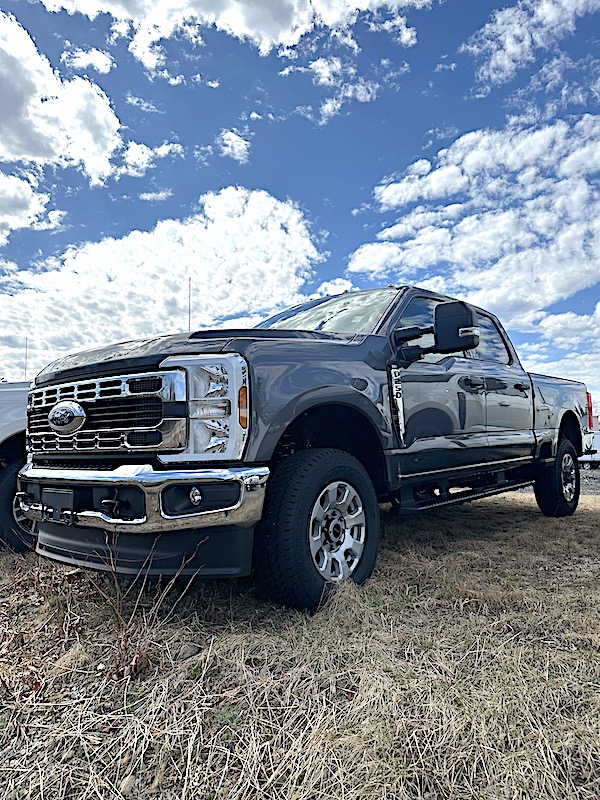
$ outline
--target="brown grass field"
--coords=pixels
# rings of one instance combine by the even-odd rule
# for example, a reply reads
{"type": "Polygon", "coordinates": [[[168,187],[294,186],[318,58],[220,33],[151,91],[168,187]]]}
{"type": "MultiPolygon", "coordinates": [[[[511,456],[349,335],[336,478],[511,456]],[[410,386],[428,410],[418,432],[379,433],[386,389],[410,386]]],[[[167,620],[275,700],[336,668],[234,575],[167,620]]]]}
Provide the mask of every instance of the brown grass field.
{"type": "Polygon", "coordinates": [[[144,586],[43,562],[33,555],[0,554],[0,798],[58,800],[69,798],[197,800],[268,798],[288,800],[429,799],[600,798],[600,496],[583,496],[575,517],[555,521],[540,516],[531,493],[521,492],[399,520],[382,511],[383,544],[375,576],[363,587],[344,586],[317,615],[276,608],[257,597],[250,584],[226,582],[144,586]]]}

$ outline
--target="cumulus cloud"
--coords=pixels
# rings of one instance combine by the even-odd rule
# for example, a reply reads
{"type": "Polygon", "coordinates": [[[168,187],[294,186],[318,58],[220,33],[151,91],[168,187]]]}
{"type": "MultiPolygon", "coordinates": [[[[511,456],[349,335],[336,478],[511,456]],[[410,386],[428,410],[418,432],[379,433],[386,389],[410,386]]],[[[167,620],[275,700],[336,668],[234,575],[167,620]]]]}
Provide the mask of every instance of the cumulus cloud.
{"type": "Polygon", "coordinates": [[[123,164],[119,169],[117,174],[121,175],[125,174],[134,177],[142,177],[154,164],[155,160],[169,156],[174,157],[183,157],[184,152],[183,148],[180,144],[176,143],[165,142],[158,147],[152,148],[144,144],[131,141],[128,144],[123,156],[123,164]]]}
{"type": "Polygon", "coordinates": [[[504,83],[514,77],[518,69],[534,61],[538,50],[548,50],[564,37],[573,33],[580,17],[600,10],[600,0],[519,0],[516,4],[493,12],[490,21],[463,45],[462,50],[470,53],[482,62],[478,72],[478,78],[484,86],[484,93],[492,85],[504,83]]]}
{"type": "Polygon", "coordinates": [[[0,313],[4,322],[0,336],[0,357],[5,375],[19,380],[23,373],[22,352],[25,336],[29,337],[30,364],[32,372],[62,354],[108,342],[187,329],[188,276],[192,278],[192,326],[212,327],[225,318],[263,318],[287,305],[303,301],[301,289],[321,257],[304,214],[291,201],[281,201],[261,190],[252,191],[239,187],[229,187],[217,193],[207,193],[200,198],[199,212],[183,220],[163,219],[149,232],[134,231],[120,239],[106,238],[101,241],[71,247],[58,258],[47,260],[33,273],[5,262],[0,272],[0,313]]]}
{"type": "Polygon", "coordinates": [[[351,257],[348,272],[421,283],[434,280],[437,287],[497,311],[510,325],[531,331],[550,305],[600,282],[600,116],[587,114],[570,122],[562,121],[528,128],[510,123],[504,130],[479,130],[466,134],[438,153],[433,163],[421,158],[399,178],[376,187],[374,194],[381,210],[401,212],[395,222],[379,233],[378,240],[360,247],[351,257]]]}
{"type": "Polygon", "coordinates": [[[175,5],[167,0],[152,0],[142,3],[124,3],[117,0],[41,0],[49,11],[66,10],[70,13],[78,12],[93,18],[102,13],[110,14],[115,21],[114,34],[130,37],[130,50],[149,70],[154,71],[164,65],[165,59],[159,43],[176,34],[198,42],[200,26],[212,26],[238,39],[250,41],[264,55],[276,47],[294,48],[305,35],[316,29],[326,29],[342,39],[348,34],[362,12],[389,14],[390,20],[380,24],[388,24],[390,30],[401,43],[408,46],[413,43],[414,34],[399,13],[399,9],[430,7],[431,0],[309,0],[272,0],[266,3],[240,3],[235,0],[182,0],[175,5]]]}
{"type": "Polygon", "coordinates": [[[30,227],[35,223],[39,223],[45,212],[46,206],[49,200],[49,195],[36,192],[30,181],[11,175],[6,175],[0,172],[0,246],[6,242],[11,231],[20,228],[30,227]]]}
{"type": "Polygon", "coordinates": [[[61,61],[67,64],[71,69],[84,70],[91,68],[101,74],[107,74],[114,66],[114,61],[112,57],[108,52],[93,48],[86,50],[78,48],[65,52],[61,56],[61,61]]]}
{"type": "Polygon", "coordinates": [[[250,142],[233,130],[222,130],[216,140],[219,150],[219,154],[223,157],[229,157],[241,164],[247,164],[249,160],[250,142]]]}
{"type": "Polygon", "coordinates": [[[0,143],[0,161],[21,162],[38,165],[77,166],[86,174],[92,184],[101,184],[112,171],[111,157],[121,143],[119,132],[120,124],[107,97],[98,86],[81,76],[64,82],[52,68],[47,58],[39,52],[30,36],[12,16],[0,11],[0,143]]]}

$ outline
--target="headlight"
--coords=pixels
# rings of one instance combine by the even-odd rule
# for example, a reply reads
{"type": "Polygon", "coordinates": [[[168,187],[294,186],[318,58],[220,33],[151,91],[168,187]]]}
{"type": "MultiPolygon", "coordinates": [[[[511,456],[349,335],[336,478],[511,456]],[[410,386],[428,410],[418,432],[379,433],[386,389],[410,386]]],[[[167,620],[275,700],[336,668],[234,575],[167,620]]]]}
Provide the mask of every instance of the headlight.
{"type": "Polygon", "coordinates": [[[185,369],[187,378],[187,395],[189,426],[188,446],[184,452],[176,455],[158,456],[164,462],[187,460],[237,460],[241,458],[248,433],[248,368],[246,360],[236,354],[221,356],[195,356],[169,357],[160,364],[161,368],[179,367],[185,369]]]}

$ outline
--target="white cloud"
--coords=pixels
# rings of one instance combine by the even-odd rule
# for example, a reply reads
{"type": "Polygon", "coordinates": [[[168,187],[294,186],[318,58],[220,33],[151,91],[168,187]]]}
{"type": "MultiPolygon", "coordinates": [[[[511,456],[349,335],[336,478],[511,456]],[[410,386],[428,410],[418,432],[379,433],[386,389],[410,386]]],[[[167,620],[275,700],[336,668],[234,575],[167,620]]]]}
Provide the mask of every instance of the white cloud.
{"type": "Polygon", "coordinates": [[[157,202],[162,202],[168,199],[173,195],[173,191],[170,189],[162,189],[164,190],[150,191],[141,193],[138,195],[139,199],[148,202],[156,203],[157,202]]]}
{"type": "Polygon", "coordinates": [[[107,74],[115,66],[113,58],[108,52],[93,48],[86,50],[78,48],[70,51],[65,51],[61,56],[61,61],[67,64],[71,69],[84,70],[88,68],[92,68],[101,74],[107,74]]]}
{"type": "Polygon", "coordinates": [[[362,103],[372,102],[376,100],[380,87],[378,83],[359,78],[357,82],[342,84],[336,94],[323,102],[319,110],[320,114],[319,124],[324,125],[341,112],[342,107],[353,100],[362,103]]]}
{"type": "Polygon", "coordinates": [[[235,316],[256,319],[303,300],[301,289],[321,257],[313,241],[307,220],[292,202],[278,200],[266,192],[230,187],[201,197],[199,213],[182,220],[163,219],[149,232],[134,231],[120,239],[106,238],[101,241],[70,247],[61,257],[44,262],[37,271],[19,270],[13,265],[4,263],[11,294],[0,293],[0,314],[4,322],[0,334],[0,359],[7,377],[22,377],[22,344],[28,335],[32,373],[59,355],[104,343],[187,329],[188,276],[192,276],[192,323],[195,328],[218,325],[220,319],[235,316]]]}
{"type": "Polygon", "coordinates": [[[586,115],[569,123],[561,120],[549,125],[526,127],[510,124],[504,130],[478,130],[461,137],[439,152],[433,163],[422,160],[414,163],[400,179],[377,186],[374,193],[382,211],[397,210],[401,215],[378,235],[381,241],[365,244],[350,257],[349,273],[364,273],[379,280],[400,278],[410,282],[436,281],[438,287],[496,311],[508,324],[529,331],[551,305],[600,282],[600,116],[586,115]]]}
{"type": "Polygon", "coordinates": [[[39,53],[32,39],[13,17],[0,11],[0,138],[0,161],[18,161],[43,166],[49,164],[80,167],[94,184],[101,184],[112,170],[110,158],[121,142],[119,131],[120,124],[105,93],[89,80],[79,77],[63,82],[53,70],[47,58],[39,53]]]}
{"type": "Polygon", "coordinates": [[[113,28],[114,35],[130,37],[130,50],[149,70],[155,71],[164,65],[165,59],[159,42],[176,34],[197,42],[199,26],[213,26],[238,39],[250,41],[264,56],[275,47],[294,48],[306,34],[318,29],[328,30],[341,41],[352,44],[350,32],[361,12],[381,12],[391,14],[390,29],[403,44],[412,44],[414,35],[398,12],[401,9],[430,7],[432,0],[321,0],[272,0],[266,3],[241,3],[236,0],[182,0],[175,4],[167,0],[149,0],[143,3],[132,3],[119,0],[41,0],[49,11],[66,10],[70,13],[80,12],[93,19],[99,14],[109,13],[115,21],[113,28]]]}
{"type": "Polygon", "coordinates": [[[382,22],[378,21],[371,22],[369,26],[373,31],[383,31],[392,34],[396,42],[405,47],[411,47],[417,44],[417,33],[415,29],[408,27],[406,18],[395,11],[390,18],[382,22]]]}
{"type": "Polygon", "coordinates": [[[232,130],[222,130],[215,142],[219,147],[221,157],[229,157],[241,164],[247,164],[249,160],[250,142],[242,137],[236,132],[232,130]]]}
{"type": "Polygon", "coordinates": [[[351,64],[344,64],[339,57],[335,56],[329,58],[321,57],[309,63],[309,69],[313,74],[313,79],[316,84],[324,86],[339,86],[345,76],[356,74],[356,68],[351,64]]]}
{"type": "Polygon", "coordinates": [[[547,50],[564,37],[574,32],[578,18],[600,10],[600,0],[523,0],[519,0],[516,4],[493,12],[490,21],[464,44],[461,49],[484,61],[478,71],[478,77],[487,91],[491,85],[503,83],[511,79],[520,68],[535,61],[537,50],[547,50]]]}
{"type": "Polygon", "coordinates": [[[125,174],[134,177],[140,177],[144,175],[148,169],[152,168],[156,159],[168,157],[183,157],[184,152],[183,148],[180,144],[166,142],[155,148],[151,148],[147,145],[131,141],[128,144],[123,156],[124,165],[119,168],[117,175],[121,175],[125,174]]]}
{"type": "Polygon", "coordinates": [[[158,109],[153,103],[149,101],[134,95],[128,92],[126,96],[126,102],[131,105],[138,108],[145,113],[153,113],[164,114],[165,112],[158,109]]]}
{"type": "Polygon", "coordinates": [[[0,161],[21,162],[40,166],[51,165],[80,167],[93,184],[101,184],[112,171],[110,158],[121,143],[119,132],[120,124],[107,97],[98,86],[81,76],[65,82],[54,72],[47,58],[39,52],[30,36],[13,17],[0,11],[0,152],[0,161]]]}
{"type": "Polygon", "coordinates": [[[35,223],[40,223],[49,199],[49,195],[36,192],[30,182],[19,177],[6,175],[0,171],[0,246],[6,242],[11,231],[16,229],[29,227],[35,223]]]}
{"type": "Polygon", "coordinates": [[[350,280],[343,278],[334,278],[334,279],[321,283],[316,291],[315,296],[332,296],[355,290],[356,288],[350,280]]]}

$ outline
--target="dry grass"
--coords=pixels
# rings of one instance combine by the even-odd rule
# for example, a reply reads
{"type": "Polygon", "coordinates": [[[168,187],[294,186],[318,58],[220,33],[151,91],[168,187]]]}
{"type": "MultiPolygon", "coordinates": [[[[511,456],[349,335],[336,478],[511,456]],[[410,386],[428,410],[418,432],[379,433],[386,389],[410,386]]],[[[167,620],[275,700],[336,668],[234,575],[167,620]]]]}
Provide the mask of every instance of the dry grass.
{"type": "Polygon", "coordinates": [[[400,521],[383,513],[383,548],[375,577],[364,587],[345,586],[319,614],[312,616],[273,607],[257,598],[250,586],[224,583],[181,585],[162,595],[159,587],[115,586],[111,579],[8,554],[0,556],[0,798],[170,798],[292,799],[427,798],[431,800],[505,798],[598,798],[600,794],[600,537],[600,497],[583,497],[575,518],[549,521],[536,512],[532,494],[518,493],[400,521]]]}

